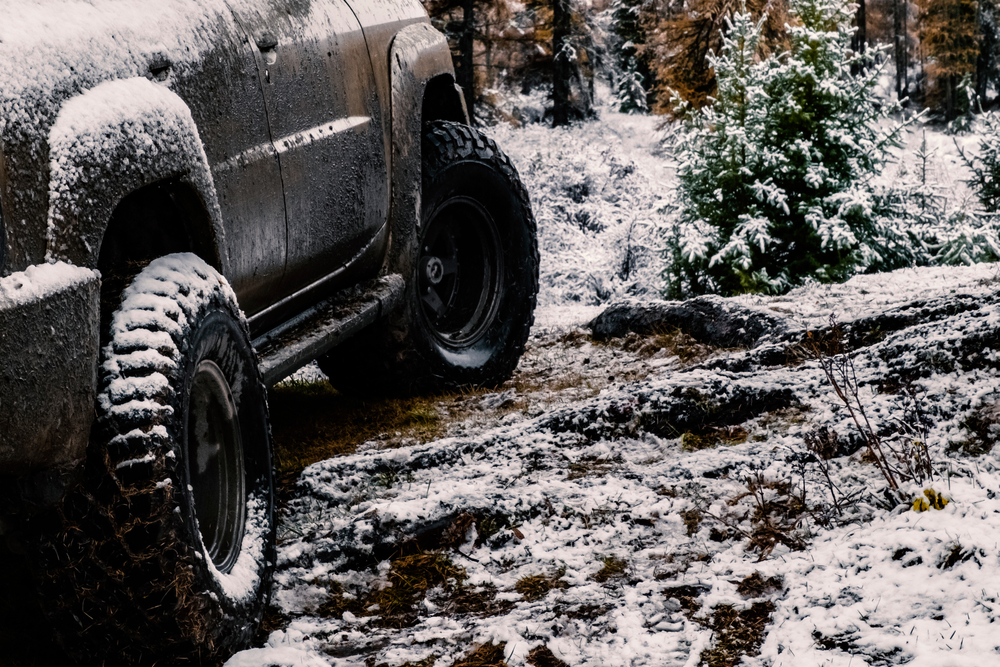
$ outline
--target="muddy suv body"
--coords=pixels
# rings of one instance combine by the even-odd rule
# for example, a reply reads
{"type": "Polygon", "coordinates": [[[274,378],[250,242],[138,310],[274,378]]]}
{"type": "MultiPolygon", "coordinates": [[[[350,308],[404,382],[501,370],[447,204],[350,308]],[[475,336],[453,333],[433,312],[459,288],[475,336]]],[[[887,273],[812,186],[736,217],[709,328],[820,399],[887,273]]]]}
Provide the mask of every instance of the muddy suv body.
{"type": "Polygon", "coordinates": [[[338,385],[372,391],[498,383],[510,374],[523,349],[537,290],[537,248],[530,208],[516,172],[497,146],[470,127],[446,43],[416,0],[94,0],[86,2],[1,0],[0,5],[0,310],[0,534],[22,554],[54,553],[53,562],[32,558],[42,596],[65,646],[84,661],[119,650],[122,662],[141,662],[131,647],[141,633],[165,635],[158,658],[216,660],[246,643],[261,612],[273,563],[273,504],[264,388],[315,357],[338,385]],[[165,612],[143,612],[141,624],[81,620],[81,608],[143,607],[154,594],[165,612]],[[87,594],[66,594],[83,565],[116,580],[87,594]],[[138,594],[129,576],[153,579],[152,593],[138,594]],[[233,594],[231,578],[241,572],[251,589],[233,594]],[[178,588],[175,573],[194,569],[193,581],[178,588]],[[202,442],[204,429],[222,431],[219,442],[202,442]],[[254,547],[260,552],[244,573],[244,556],[254,547]],[[143,526],[132,544],[127,527],[143,526]],[[121,551],[109,561],[99,550],[121,551]],[[170,524],[165,513],[187,517],[170,524]]]}

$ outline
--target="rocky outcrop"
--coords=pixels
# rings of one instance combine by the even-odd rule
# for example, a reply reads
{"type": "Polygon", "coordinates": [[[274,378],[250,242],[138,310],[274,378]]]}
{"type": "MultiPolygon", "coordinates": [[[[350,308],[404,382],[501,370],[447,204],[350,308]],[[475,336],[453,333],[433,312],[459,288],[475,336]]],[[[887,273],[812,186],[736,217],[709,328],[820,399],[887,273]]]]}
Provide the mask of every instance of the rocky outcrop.
{"type": "Polygon", "coordinates": [[[974,391],[978,375],[1000,372],[1000,292],[984,290],[981,294],[957,294],[917,300],[809,330],[791,318],[762,307],[748,307],[720,297],[702,297],[684,302],[620,302],[609,307],[589,324],[595,340],[675,331],[720,349],[715,356],[662,377],[604,393],[593,400],[551,412],[538,425],[556,432],[576,431],[591,438],[635,436],[647,431],[662,438],[738,425],[769,412],[795,406],[823,412],[821,419],[847,440],[857,437],[818,360],[819,356],[849,360],[861,401],[869,402],[874,428],[886,435],[899,432],[904,417],[916,409],[927,419],[965,424],[984,404],[997,398],[981,384],[974,391]],[[946,384],[960,384],[975,395],[964,401],[939,396],[946,384]]]}
{"type": "Polygon", "coordinates": [[[595,340],[604,340],[623,336],[630,332],[646,335],[662,333],[680,329],[699,342],[721,348],[753,347],[765,337],[777,335],[789,329],[785,319],[763,309],[743,306],[729,299],[709,295],[682,302],[649,302],[627,301],[611,305],[589,324],[595,340]]]}

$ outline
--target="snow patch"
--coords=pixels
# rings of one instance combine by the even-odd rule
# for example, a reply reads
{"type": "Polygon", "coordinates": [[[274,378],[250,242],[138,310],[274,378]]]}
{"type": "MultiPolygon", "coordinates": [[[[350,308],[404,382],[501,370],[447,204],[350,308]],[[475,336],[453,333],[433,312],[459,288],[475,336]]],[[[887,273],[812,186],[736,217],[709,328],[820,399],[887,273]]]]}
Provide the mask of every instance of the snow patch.
{"type": "Polygon", "coordinates": [[[259,586],[261,565],[264,561],[268,535],[271,529],[268,503],[252,494],[248,499],[247,506],[245,529],[239,555],[230,572],[222,573],[215,568],[207,549],[203,553],[207,566],[227,597],[239,604],[245,604],[251,601],[259,586]]]}

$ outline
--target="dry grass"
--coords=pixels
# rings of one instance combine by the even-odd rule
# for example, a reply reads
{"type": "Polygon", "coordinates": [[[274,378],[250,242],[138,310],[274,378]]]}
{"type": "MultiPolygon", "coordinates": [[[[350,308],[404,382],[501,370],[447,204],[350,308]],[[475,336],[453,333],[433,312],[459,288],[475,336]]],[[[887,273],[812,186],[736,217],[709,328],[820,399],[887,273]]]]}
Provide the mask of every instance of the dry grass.
{"type": "Polygon", "coordinates": [[[448,599],[447,607],[449,611],[461,614],[470,614],[482,617],[496,616],[505,614],[512,610],[516,605],[512,600],[496,600],[497,588],[491,584],[487,584],[477,589],[459,587],[448,599]]]}
{"type": "Polygon", "coordinates": [[[569,587],[569,583],[561,579],[565,573],[565,568],[561,568],[554,573],[547,575],[536,575],[520,578],[515,585],[515,589],[527,601],[536,601],[546,596],[548,592],[554,589],[565,589],[569,587]]]}
{"type": "Polygon", "coordinates": [[[690,537],[696,535],[699,529],[701,522],[703,519],[703,514],[698,508],[690,508],[680,512],[680,515],[685,526],[687,536],[690,537]]]}
{"type": "Polygon", "coordinates": [[[712,346],[701,343],[677,327],[669,327],[660,332],[649,335],[644,335],[631,332],[623,337],[610,339],[602,344],[636,354],[639,358],[646,359],[661,356],[670,356],[675,357],[684,365],[692,365],[705,360],[721,350],[712,346]]]}
{"type": "Polygon", "coordinates": [[[793,483],[792,479],[776,480],[766,478],[760,471],[756,471],[743,480],[748,489],[725,502],[730,507],[740,505],[744,499],[750,498],[750,510],[749,517],[745,512],[727,513],[720,516],[702,509],[704,515],[715,520],[747,539],[747,549],[759,551],[759,560],[766,558],[779,543],[793,550],[802,550],[807,546],[797,531],[802,519],[812,511],[806,501],[806,486],[793,483]],[[751,525],[748,531],[741,527],[742,522],[749,518],[751,525]]]}
{"type": "Polygon", "coordinates": [[[342,584],[333,580],[327,586],[329,593],[329,598],[317,609],[316,614],[321,617],[328,618],[340,618],[346,610],[357,616],[363,616],[368,615],[366,608],[366,603],[358,598],[345,596],[342,584]]]}
{"type": "MultiPolygon", "coordinates": [[[[437,655],[432,655],[423,660],[416,662],[412,662],[408,661],[399,667],[434,667],[437,660],[437,655]]],[[[387,662],[385,667],[388,667],[387,662]]],[[[382,667],[381,665],[376,667],[382,667]]]]}
{"type": "Polygon", "coordinates": [[[755,598],[764,596],[782,590],[784,583],[782,577],[778,576],[764,578],[758,571],[756,571],[742,580],[737,586],[737,593],[746,598],[755,598]]]}
{"type": "MultiPolygon", "coordinates": [[[[408,661],[398,666],[399,667],[434,667],[438,657],[435,653],[424,659],[416,662],[408,661]]],[[[389,663],[375,663],[374,659],[370,659],[365,662],[368,667],[390,667],[389,663]]]]}
{"type": "Polygon", "coordinates": [[[554,606],[554,611],[558,617],[564,615],[568,618],[576,620],[582,620],[593,621],[606,615],[612,610],[612,606],[607,604],[582,604],[558,605],[554,606]]]}
{"type": "Polygon", "coordinates": [[[696,451],[715,447],[719,445],[734,445],[746,442],[748,435],[746,430],[739,426],[731,426],[719,427],[709,426],[697,432],[689,431],[682,434],[681,439],[681,446],[684,451],[696,451]]]}
{"type": "Polygon", "coordinates": [[[388,576],[391,585],[376,592],[371,596],[371,602],[379,605],[379,612],[386,624],[395,625],[395,618],[407,625],[407,619],[403,618],[412,613],[414,604],[432,588],[439,586],[453,590],[465,580],[466,574],[464,569],[453,564],[450,558],[440,553],[419,553],[401,557],[392,561],[388,576]]]}
{"type": "Polygon", "coordinates": [[[858,379],[853,357],[849,353],[849,343],[845,343],[845,334],[840,323],[831,316],[829,330],[821,332],[808,332],[806,346],[822,369],[835,395],[847,410],[855,426],[856,432],[865,444],[869,455],[891,489],[898,492],[909,481],[921,485],[934,479],[935,472],[927,445],[927,425],[919,401],[911,395],[898,422],[899,432],[887,438],[870,420],[868,414],[867,395],[858,379]]]}
{"type": "Polygon", "coordinates": [[[607,556],[600,559],[604,565],[598,572],[593,575],[593,579],[599,583],[605,583],[613,579],[619,579],[625,576],[628,566],[627,561],[613,556],[607,556]]]}
{"type": "Polygon", "coordinates": [[[697,613],[701,608],[701,602],[699,602],[699,597],[711,588],[705,585],[688,585],[682,584],[669,587],[663,590],[663,595],[668,599],[673,599],[677,601],[688,617],[690,617],[697,613]]]}
{"type": "MultiPolygon", "coordinates": [[[[439,587],[434,600],[451,614],[470,614],[482,617],[500,615],[508,612],[516,605],[512,601],[496,599],[498,588],[489,584],[477,588],[463,586],[466,576],[464,569],[456,565],[442,552],[410,554],[392,560],[388,576],[389,586],[356,597],[345,594],[342,584],[334,580],[325,584],[329,591],[329,597],[315,612],[318,617],[339,618],[347,611],[359,617],[377,616],[376,625],[388,627],[407,627],[419,619],[415,607],[431,590],[439,587]]],[[[287,625],[288,618],[274,619],[283,623],[280,627],[287,625]]]]}
{"type": "Polygon", "coordinates": [[[574,389],[581,389],[584,396],[596,395],[600,389],[599,385],[581,373],[573,371],[558,374],[554,374],[550,368],[521,371],[511,380],[510,385],[520,394],[528,394],[546,391],[556,393],[574,389]]]}
{"type": "Polygon", "coordinates": [[[551,404],[593,397],[610,383],[645,379],[654,370],[644,360],[672,354],[685,363],[695,363],[716,350],[696,343],[678,330],[650,336],[632,335],[609,343],[596,343],[586,331],[579,329],[531,340],[512,379],[499,388],[470,390],[429,397],[391,398],[362,398],[339,392],[326,381],[283,381],[269,392],[271,423],[279,478],[291,482],[304,467],[323,459],[351,454],[363,443],[373,442],[383,449],[429,441],[449,435],[462,435],[467,423],[472,426],[491,425],[516,410],[535,415],[551,404]],[[511,397],[491,406],[485,404],[484,395],[513,390],[511,397]]]}
{"type": "Polygon", "coordinates": [[[566,508],[561,515],[563,519],[578,519],[587,530],[592,530],[595,526],[610,525],[614,523],[618,520],[620,513],[616,506],[606,503],[604,505],[597,507],[588,513],[576,511],[570,508],[566,508]]]}
{"type": "Polygon", "coordinates": [[[765,413],[758,419],[758,427],[766,433],[786,434],[794,427],[798,427],[808,422],[808,414],[811,410],[811,405],[799,404],[765,413]]]}
{"type": "Polygon", "coordinates": [[[389,627],[407,627],[418,619],[414,607],[433,588],[440,587],[447,592],[464,591],[461,585],[466,578],[465,570],[452,562],[446,555],[437,552],[425,553],[420,552],[392,559],[387,578],[389,586],[357,596],[347,596],[340,582],[334,581],[327,583],[329,597],[315,612],[319,617],[336,618],[348,612],[360,617],[378,615],[378,625],[389,627]]]}
{"type": "Polygon", "coordinates": [[[538,646],[528,653],[527,658],[527,662],[534,667],[569,667],[569,665],[556,657],[548,647],[544,646],[538,646]]]}
{"type": "Polygon", "coordinates": [[[471,389],[434,396],[399,398],[363,398],[340,393],[325,380],[309,382],[290,381],[279,384],[269,392],[271,425],[279,477],[293,477],[308,465],[332,457],[353,454],[362,443],[375,442],[381,447],[390,448],[431,441],[446,436],[450,427],[467,420],[490,425],[511,412],[527,409],[533,400],[546,401],[554,394],[569,390],[578,398],[597,394],[604,384],[573,371],[554,373],[549,370],[521,372],[500,389],[471,389]],[[483,396],[505,389],[514,389],[514,397],[493,407],[484,406],[483,396]]]}
{"type": "Polygon", "coordinates": [[[481,645],[465,657],[454,663],[451,667],[507,667],[505,649],[506,645],[505,641],[498,644],[492,644],[492,643],[481,645]]]}
{"type": "Polygon", "coordinates": [[[569,464],[566,480],[569,481],[590,477],[603,477],[613,470],[616,464],[620,464],[620,461],[610,461],[606,459],[590,458],[582,458],[581,460],[569,464]]]}
{"type": "Polygon", "coordinates": [[[968,456],[980,456],[991,452],[1000,432],[1000,402],[994,395],[984,401],[962,421],[961,426],[969,433],[969,438],[957,441],[949,442],[948,447],[949,452],[960,452],[968,456]]]}
{"type": "Polygon", "coordinates": [[[476,527],[478,536],[476,546],[480,546],[502,530],[516,528],[516,525],[509,516],[497,511],[493,513],[485,514],[476,517],[476,527]]]}
{"type": "Polygon", "coordinates": [[[338,392],[326,381],[316,382],[288,382],[275,387],[269,394],[271,423],[279,474],[297,473],[310,464],[324,459],[353,453],[359,444],[373,440],[385,440],[389,446],[415,440],[423,442],[441,437],[446,429],[436,407],[440,400],[434,397],[381,399],[366,399],[348,396],[338,392]]]}
{"type": "Polygon", "coordinates": [[[701,664],[710,667],[734,667],[741,662],[744,656],[758,656],[765,629],[769,622],[775,606],[771,601],[755,602],[749,609],[738,610],[731,605],[720,605],[714,608],[711,618],[704,623],[714,631],[714,641],[713,646],[702,651],[700,656],[701,664]]]}

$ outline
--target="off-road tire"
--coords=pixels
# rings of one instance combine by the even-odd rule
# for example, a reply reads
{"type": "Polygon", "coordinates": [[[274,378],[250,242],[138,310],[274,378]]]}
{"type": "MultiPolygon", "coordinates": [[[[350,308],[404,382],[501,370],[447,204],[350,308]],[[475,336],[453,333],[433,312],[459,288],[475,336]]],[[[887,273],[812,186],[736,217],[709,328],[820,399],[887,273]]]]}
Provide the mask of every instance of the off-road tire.
{"type": "Polygon", "coordinates": [[[319,363],[336,388],[353,393],[374,394],[429,392],[473,386],[494,387],[510,378],[524,350],[533,321],[537,294],[539,260],[536,225],[526,191],[511,161],[492,140],[467,125],[445,121],[431,123],[422,140],[422,183],[421,216],[415,253],[406,265],[407,285],[403,306],[384,325],[345,342],[319,363]]]}
{"type": "Polygon", "coordinates": [[[42,541],[38,562],[43,598],[63,646],[82,665],[217,664],[251,642],[266,605],[275,561],[274,493],[266,399],[245,319],[226,280],[195,255],[183,254],[156,259],[133,279],[112,319],[108,344],[102,349],[99,373],[98,417],[82,484],[70,493],[58,510],[36,518],[32,531],[42,541]],[[210,525],[218,512],[234,515],[241,526],[210,525]],[[214,494],[206,480],[217,478],[234,492],[214,494]],[[208,441],[208,433],[222,432],[229,440],[208,441]],[[232,472],[242,467],[243,478],[232,472]]]}

